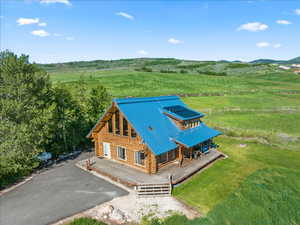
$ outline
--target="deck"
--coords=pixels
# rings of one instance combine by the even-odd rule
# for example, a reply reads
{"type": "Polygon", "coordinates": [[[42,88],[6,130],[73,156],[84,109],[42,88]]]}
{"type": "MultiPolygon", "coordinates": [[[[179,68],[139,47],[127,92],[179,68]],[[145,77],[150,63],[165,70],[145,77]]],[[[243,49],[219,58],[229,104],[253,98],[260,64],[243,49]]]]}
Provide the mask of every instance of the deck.
{"type": "MultiPolygon", "coordinates": [[[[128,166],[111,160],[100,158],[94,157],[90,160],[94,163],[92,163],[91,169],[106,177],[130,187],[132,187],[141,184],[168,183],[170,175],[172,175],[172,183],[176,184],[186,179],[207,166],[216,160],[225,156],[220,152],[216,150],[212,149],[209,153],[205,155],[200,159],[192,159],[194,160],[185,159],[181,168],[176,162],[169,164],[159,170],[158,173],[150,175],[128,166]]],[[[83,161],[79,162],[83,165],[86,163],[83,161]]]]}

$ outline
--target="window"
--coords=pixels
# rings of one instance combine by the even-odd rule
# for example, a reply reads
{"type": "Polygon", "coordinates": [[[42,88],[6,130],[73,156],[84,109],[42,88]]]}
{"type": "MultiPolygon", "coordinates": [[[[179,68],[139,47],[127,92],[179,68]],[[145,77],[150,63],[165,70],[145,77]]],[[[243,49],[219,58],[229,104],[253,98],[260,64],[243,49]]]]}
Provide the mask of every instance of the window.
{"type": "Polygon", "coordinates": [[[165,163],[167,160],[167,153],[164,153],[158,156],[158,163],[165,163]]]}
{"type": "Polygon", "coordinates": [[[117,147],[118,158],[124,160],[126,160],[126,149],[122,147],[117,146],[119,147],[117,147]]]}
{"type": "Polygon", "coordinates": [[[131,130],[131,137],[134,138],[137,136],[137,135],[134,129],[132,127],[131,130]]]}
{"type": "Polygon", "coordinates": [[[139,165],[145,165],[145,153],[140,151],[136,152],[135,153],[135,163],[139,165]]]}
{"type": "Polygon", "coordinates": [[[175,159],[176,157],[176,150],[171,150],[173,151],[168,152],[168,161],[171,161],[175,159]]]}
{"type": "Polygon", "coordinates": [[[201,122],[200,120],[196,120],[192,121],[185,121],[183,124],[185,128],[193,128],[199,126],[201,122]]]}
{"type": "Polygon", "coordinates": [[[111,117],[108,121],[108,131],[109,133],[113,133],[112,119],[111,117]]]}
{"type": "Polygon", "coordinates": [[[126,119],[124,117],[123,120],[123,134],[124,136],[128,136],[128,123],[126,119]]]}
{"type": "Polygon", "coordinates": [[[119,118],[119,114],[118,110],[115,114],[115,130],[116,134],[120,134],[120,129],[119,118]]]}

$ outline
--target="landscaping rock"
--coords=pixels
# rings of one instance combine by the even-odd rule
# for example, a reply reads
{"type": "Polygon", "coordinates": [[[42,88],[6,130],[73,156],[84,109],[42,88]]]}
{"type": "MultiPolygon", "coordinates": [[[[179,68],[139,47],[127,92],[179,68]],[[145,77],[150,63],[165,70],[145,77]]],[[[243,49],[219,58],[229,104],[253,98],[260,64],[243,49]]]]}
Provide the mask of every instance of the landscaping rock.
{"type": "Polygon", "coordinates": [[[121,224],[127,222],[126,216],[125,216],[124,212],[123,212],[119,209],[114,209],[110,215],[110,219],[118,223],[119,224],[121,224]]]}

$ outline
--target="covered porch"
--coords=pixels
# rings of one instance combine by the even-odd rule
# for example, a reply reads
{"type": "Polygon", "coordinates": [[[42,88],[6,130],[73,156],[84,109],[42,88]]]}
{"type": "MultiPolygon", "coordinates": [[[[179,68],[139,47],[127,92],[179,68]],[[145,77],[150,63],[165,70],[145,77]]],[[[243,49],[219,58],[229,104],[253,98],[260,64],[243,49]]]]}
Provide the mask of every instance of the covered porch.
{"type": "MultiPolygon", "coordinates": [[[[157,161],[157,170],[158,172],[163,168],[173,163],[177,164],[178,167],[182,167],[187,164],[190,163],[195,160],[199,162],[202,159],[208,158],[204,156],[206,156],[211,150],[212,152],[216,151],[217,147],[218,146],[214,143],[212,139],[210,139],[195,145],[191,147],[181,144],[179,144],[179,147],[173,150],[166,153],[161,154],[156,157],[157,161]]],[[[212,155],[214,154],[213,152],[212,155]]]]}
{"type": "MultiPolygon", "coordinates": [[[[213,163],[215,161],[224,157],[222,153],[217,150],[212,148],[204,154],[203,152],[200,157],[194,158],[193,156],[187,155],[187,157],[184,157],[182,161],[177,161],[173,163],[167,165],[159,169],[157,175],[161,177],[161,175],[166,177],[171,175],[172,177],[172,184],[176,184],[179,183],[205,168],[209,165],[213,163]]],[[[190,150],[187,151],[190,152],[190,150]]]]}
{"type": "Polygon", "coordinates": [[[211,151],[217,148],[217,145],[213,142],[213,138],[221,134],[222,133],[218,131],[208,127],[205,124],[201,123],[201,125],[195,128],[181,131],[178,135],[173,138],[173,139],[177,144],[179,146],[178,155],[179,166],[182,166],[185,160],[201,159],[211,151]]]}
{"type": "Polygon", "coordinates": [[[187,147],[183,145],[182,144],[179,148],[179,164],[181,167],[184,163],[188,163],[188,161],[195,160],[200,160],[206,156],[211,150],[213,150],[217,149],[217,145],[213,142],[214,141],[210,139],[204,142],[203,142],[191,147],[187,147]]]}

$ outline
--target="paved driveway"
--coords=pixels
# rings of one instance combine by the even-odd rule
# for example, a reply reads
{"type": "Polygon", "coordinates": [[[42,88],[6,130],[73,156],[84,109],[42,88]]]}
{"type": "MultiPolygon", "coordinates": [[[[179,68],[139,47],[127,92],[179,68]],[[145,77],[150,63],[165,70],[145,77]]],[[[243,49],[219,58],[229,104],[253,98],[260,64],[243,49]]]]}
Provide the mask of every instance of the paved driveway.
{"type": "Polygon", "coordinates": [[[35,176],[32,180],[16,189],[1,196],[0,203],[0,225],[43,225],[51,223],[97,205],[119,196],[126,195],[127,192],[107,182],[76,167],[75,162],[79,159],[69,161],[35,176]]]}

